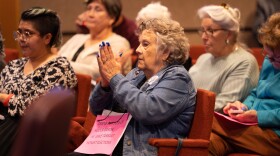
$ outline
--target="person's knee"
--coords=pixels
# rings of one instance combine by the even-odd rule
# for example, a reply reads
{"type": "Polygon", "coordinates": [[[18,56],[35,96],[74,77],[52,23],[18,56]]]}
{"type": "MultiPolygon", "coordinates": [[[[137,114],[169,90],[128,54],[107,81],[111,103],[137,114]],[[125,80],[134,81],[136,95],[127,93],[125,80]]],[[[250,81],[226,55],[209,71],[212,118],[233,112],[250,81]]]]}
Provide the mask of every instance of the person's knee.
{"type": "Polygon", "coordinates": [[[230,148],[226,141],[221,138],[221,137],[214,133],[211,133],[210,138],[210,142],[208,150],[209,151],[209,155],[218,156],[223,156],[230,152],[230,148]]]}

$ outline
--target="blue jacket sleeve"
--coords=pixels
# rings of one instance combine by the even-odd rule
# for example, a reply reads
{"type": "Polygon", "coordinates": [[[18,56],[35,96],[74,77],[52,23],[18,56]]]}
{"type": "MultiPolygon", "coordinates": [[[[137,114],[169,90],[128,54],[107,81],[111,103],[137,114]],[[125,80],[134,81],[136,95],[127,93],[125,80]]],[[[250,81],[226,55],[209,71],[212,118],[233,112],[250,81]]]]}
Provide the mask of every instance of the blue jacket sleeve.
{"type": "MultiPolygon", "coordinates": [[[[146,91],[142,91],[135,86],[130,83],[128,79],[124,78],[120,75],[116,75],[111,81],[110,85],[114,92],[114,96],[120,105],[128,111],[132,115],[134,119],[146,125],[158,123],[159,124],[172,119],[177,115],[181,113],[187,109],[193,107],[194,109],[196,92],[192,82],[186,71],[175,71],[171,72],[167,72],[160,78],[159,82],[156,82],[148,87],[146,91]]],[[[193,111],[188,112],[193,115],[193,111]]]]}

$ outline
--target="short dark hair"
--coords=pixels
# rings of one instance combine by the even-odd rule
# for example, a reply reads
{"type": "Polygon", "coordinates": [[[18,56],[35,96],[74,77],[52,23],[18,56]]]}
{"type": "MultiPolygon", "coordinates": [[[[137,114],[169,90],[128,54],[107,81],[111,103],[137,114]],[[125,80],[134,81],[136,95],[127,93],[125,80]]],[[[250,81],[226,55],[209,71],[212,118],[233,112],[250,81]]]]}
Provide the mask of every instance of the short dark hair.
{"type": "Polygon", "coordinates": [[[56,12],[52,10],[40,7],[34,7],[24,11],[21,15],[21,20],[25,21],[29,21],[33,23],[36,30],[38,30],[40,34],[40,36],[43,36],[49,33],[51,33],[52,37],[50,42],[49,45],[51,47],[53,46],[58,47],[61,43],[61,35],[62,37],[60,30],[60,20],[56,12]]]}
{"type": "Polygon", "coordinates": [[[85,4],[88,5],[93,2],[96,1],[100,2],[101,3],[105,6],[106,10],[108,13],[110,17],[114,18],[114,23],[112,24],[115,24],[118,20],[121,15],[122,9],[122,5],[120,0],[85,0],[85,4]]]}

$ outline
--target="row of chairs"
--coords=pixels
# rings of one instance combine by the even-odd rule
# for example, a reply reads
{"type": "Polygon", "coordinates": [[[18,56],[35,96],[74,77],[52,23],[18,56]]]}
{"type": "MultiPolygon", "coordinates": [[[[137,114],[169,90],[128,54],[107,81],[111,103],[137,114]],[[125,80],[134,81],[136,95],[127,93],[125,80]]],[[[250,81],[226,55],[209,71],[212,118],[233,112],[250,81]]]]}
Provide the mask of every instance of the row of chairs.
{"type": "MultiPolygon", "coordinates": [[[[50,97],[37,101],[41,104],[37,104],[38,108],[34,107],[34,111],[30,108],[31,115],[26,115],[21,126],[24,130],[20,133],[17,143],[15,145],[14,156],[25,154],[33,156],[36,152],[33,147],[46,151],[46,155],[61,155],[61,152],[65,152],[67,133],[69,126],[70,117],[74,116],[74,120],[78,121],[88,132],[90,132],[96,118],[92,113],[88,111],[88,100],[91,89],[91,80],[90,76],[79,74],[77,74],[78,81],[78,85],[76,89],[76,95],[74,96],[68,92],[61,93],[53,95],[54,94],[46,95],[50,97]],[[35,109],[43,109],[39,107],[47,104],[46,103],[46,99],[52,99],[51,102],[57,104],[50,108],[49,115],[44,116],[45,119],[37,120],[35,118],[34,112],[41,112],[35,109]],[[24,142],[29,139],[34,138],[34,143],[30,144],[28,148],[24,146],[24,142]],[[58,140],[61,137],[61,146],[57,147],[52,146],[53,142],[58,140]],[[55,133],[47,126],[49,125],[56,125],[55,133]],[[31,135],[28,131],[31,132],[27,127],[32,127],[32,137],[23,137],[31,135]],[[66,123],[61,125],[57,123],[61,122],[66,123]],[[76,101],[72,105],[70,101],[76,101]],[[34,126],[38,126],[42,128],[34,128],[34,126]],[[70,115],[74,110],[74,115],[70,115]],[[38,135],[36,140],[34,135],[38,135]],[[74,106],[73,110],[70,105],[74,106]],[[56,109],[57,111],[51,110],[56,109]],[[34,132],[35,130],[39,132],[34,132]],[[47,136],[49,137],[42,137],[47,136]]],[[[182,148],[179,155],[208,155],[208,149],[215,103],[215,93],[201,89],[197,89],[197,104],[191,130],[188,138],[183,140],[182,148]]],[[[174,155],[178,143],[177,139],[150,138],[149,143],[151,145],[157,147],[159,156],[165,156],[174,155]]],[[[191,51],[191,55],[194,61],[199,55],[199,53],[194,54],[195,50],[201,50],[200,52],[204,52],[204,49],[202,50],[202,46],[192,46],[191,51]]],[[[232,156],[237,154],[231,154],[232,156]]],[[[47,103],[50,103],[48,100],[47,103]]]]}

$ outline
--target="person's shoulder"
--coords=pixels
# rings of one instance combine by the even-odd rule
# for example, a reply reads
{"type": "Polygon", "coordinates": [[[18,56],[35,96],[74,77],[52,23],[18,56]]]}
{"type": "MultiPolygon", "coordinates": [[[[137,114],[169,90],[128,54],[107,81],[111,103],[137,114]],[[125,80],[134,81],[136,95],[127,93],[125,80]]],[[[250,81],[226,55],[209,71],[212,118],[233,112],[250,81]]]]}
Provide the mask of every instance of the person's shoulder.
{"type": "Polygon", "coordinates": [[[120,35],[115,33],[113,33],[109,38],[114,40],[127,41],[127,39],[120,35]]]}
{"type": "Polygon", "coordinates": [[[74,42],[78,41],[85,40],[91,36],[88,34],[75,34],[75,35],[71,37],[68,41],[74,41],[74,42]]]}
{"type": "Polygon", "coordinates": [[[9,66],[21,66],[21,65],[26,63],[27,62],[27,58],[23,57],[21,57],[21,58],[10,61],[6,64],[9,66]]]}
{"type": "Polygon", "coordinates": [[[130,47],[129,41],[125,38],[115,33],[113,33],[108,39],[108,40],[112,45],[116,44],[120,45],[120,44],[130,47]]]}
{"type": "Polygon", "coordinates": [[[51,65],[58,67],[63,67],[64,68],[66,66],[70,66],[70,62],[68,61],[66,57],[62,56],[58,56],[49,61],[49,64],[53,64],[51,65]]]}
{"type": "Polygon", "coordinates": [[[188,72],[187,71],[184,67],[183,65],[171,65],[169,66],[164,69],[166,72],[178,74],[187,75],[188,72]]]}
{"type": "Polygon", "coordinates": [[[236,54],[236,58],[237,56],[239,60],[242,61],[246,60],[252,62],[257,63],[255,56],[252,54],[252,52],[243,48],[239,48],[237,51],[238,53],[236,54]]]}

